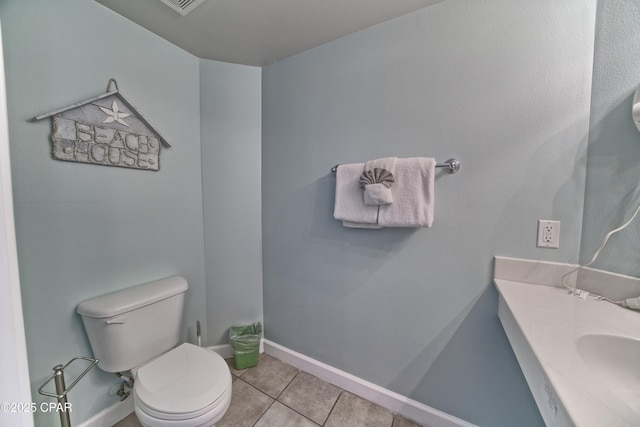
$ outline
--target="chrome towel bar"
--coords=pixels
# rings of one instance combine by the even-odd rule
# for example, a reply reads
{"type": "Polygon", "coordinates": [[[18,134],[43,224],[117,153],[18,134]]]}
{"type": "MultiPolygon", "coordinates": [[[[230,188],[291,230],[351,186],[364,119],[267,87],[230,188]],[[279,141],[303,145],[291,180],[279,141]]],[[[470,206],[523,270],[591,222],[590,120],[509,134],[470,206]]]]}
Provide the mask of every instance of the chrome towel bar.
{"type": "MultiPolygon", "coordinates": [[[[445,168],[445,171],[449,174],[453,174],[459,171],[461,167],[461,162],[456,159],[449,159],[445,162],[441,163],[436,163],[436,168],[445,168]]],[[[340,164],[338,164],[331,168],[331,172],[335,174],[340,164]]]]}

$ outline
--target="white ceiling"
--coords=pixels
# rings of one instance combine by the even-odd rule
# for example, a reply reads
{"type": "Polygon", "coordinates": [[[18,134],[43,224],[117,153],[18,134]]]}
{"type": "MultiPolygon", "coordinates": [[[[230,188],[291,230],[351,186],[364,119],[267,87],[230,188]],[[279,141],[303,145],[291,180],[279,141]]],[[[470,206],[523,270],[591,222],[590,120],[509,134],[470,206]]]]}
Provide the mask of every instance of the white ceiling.
{"type": "Polygon", "coordinates": [[[158,0],[95,0],[114,11],[200,58],[257,66],[263,66],[376,24],[445,0],[206,0],[185,17],[158,0]]]}

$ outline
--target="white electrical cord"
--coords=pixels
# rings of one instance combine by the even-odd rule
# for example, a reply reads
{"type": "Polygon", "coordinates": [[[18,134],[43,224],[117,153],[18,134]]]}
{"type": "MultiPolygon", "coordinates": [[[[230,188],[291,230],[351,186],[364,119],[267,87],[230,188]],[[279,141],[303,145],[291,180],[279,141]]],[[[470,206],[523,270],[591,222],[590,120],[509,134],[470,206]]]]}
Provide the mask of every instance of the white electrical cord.
{"type": "MultiPolygon", "coordinates": [[[[588,266],[595,262],[601,252],[604,248],[609,238],[614,234],[625,229],[633,221],[640,211],[640,204],[631,217],[623,224],[617,228],[612,230],[606,234],[598,248],[589,262],[585,264],[581,265],[567,273],[563,276],[561,281],[563,286],[568,289],[570,293],[578,295],[577,284],[572,287],[566,283],[566,278],[580,269],[588,266]]],[[[629,308],[640,309],[640,298],[634,298],[621,301],[616,301],[600,295],[593,294],[597,300],[604,300],[618,305],[622,305],[629,308]]]]}

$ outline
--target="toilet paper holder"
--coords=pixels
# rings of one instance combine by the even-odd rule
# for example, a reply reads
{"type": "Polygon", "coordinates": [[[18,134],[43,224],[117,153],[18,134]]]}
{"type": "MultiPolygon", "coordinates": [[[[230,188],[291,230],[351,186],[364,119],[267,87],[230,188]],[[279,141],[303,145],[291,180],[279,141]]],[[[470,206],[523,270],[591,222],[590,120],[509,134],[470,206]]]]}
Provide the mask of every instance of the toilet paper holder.
{"type": "Polygon", "coordinates": [[[59,413],[61,425],[63,427],[71,427],[69,414],[71,411],[71,405],[67,400],[67,394],[99,361],[98,359],[94,359],[82,356],[77,356],[64,365],[57,365],[53,367],[54,373],[38,388],[38,393],[42,395],[56,398],[58,402],[55,410],[59,413]],[[69,387],[65,387],[64,370],[76,360],[83,360],[91,362],[89,366],[73,381],[69,387]],[[56,394],[44,391],[44,387],[52,381],[54,380],[56,390],[56,394]]]}

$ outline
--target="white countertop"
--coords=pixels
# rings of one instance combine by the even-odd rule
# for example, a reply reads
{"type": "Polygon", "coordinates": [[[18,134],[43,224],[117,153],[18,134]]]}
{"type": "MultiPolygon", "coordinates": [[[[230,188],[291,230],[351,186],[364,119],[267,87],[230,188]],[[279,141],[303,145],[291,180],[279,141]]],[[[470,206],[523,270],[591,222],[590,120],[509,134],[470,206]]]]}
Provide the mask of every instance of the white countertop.
{"type": "MultiPolygon", "coordinates": [[[[501,273],[504,269],[504,258],[496,269],[495,283],[501,297],[512,316],[501,316],[502,323],[515,321],[515,325],[504,325],[517,356],[524,353],[515,346],[528,346],[536,359],[567,414],[571,424],[582,427],[640,426],[640,394],[636,405],[630,406],[619,399],[605,383],[600,380],[579,354],[576,343],[581,336],[592,334],[602,334],[640,339],[640,313],[623,308],[610,303],[589,298],[585,299],[570,295],[564,288],[557,287],[557,283],[546,285],[538,283],[527,283],[528,278],[523,276],[522,281],[514,280],[517,276],[501,273]],[[524,337],[521,341],[511,338],[508,326],[518,328],[524,337]]],[[[562,267],[562,273],[551,274],[550,277],[561,277],[571,266],[548,263],[550,269],[562,267]]],[[[519,361],[527,377],[526,358],[518,356],[519,361]]],[[[629,375],[640,376],[640,357],[637,370],[629,375]]],[[[532,389],[534,396],[541,391],[532,389]]],[[[544,263],[536,263],[536,268],[540,267],[544,263]]],[[[524,270],[530,275],[531,269],[524,270]]],[[[530,378],[526,378],[531,386],[530,378]]]]}

